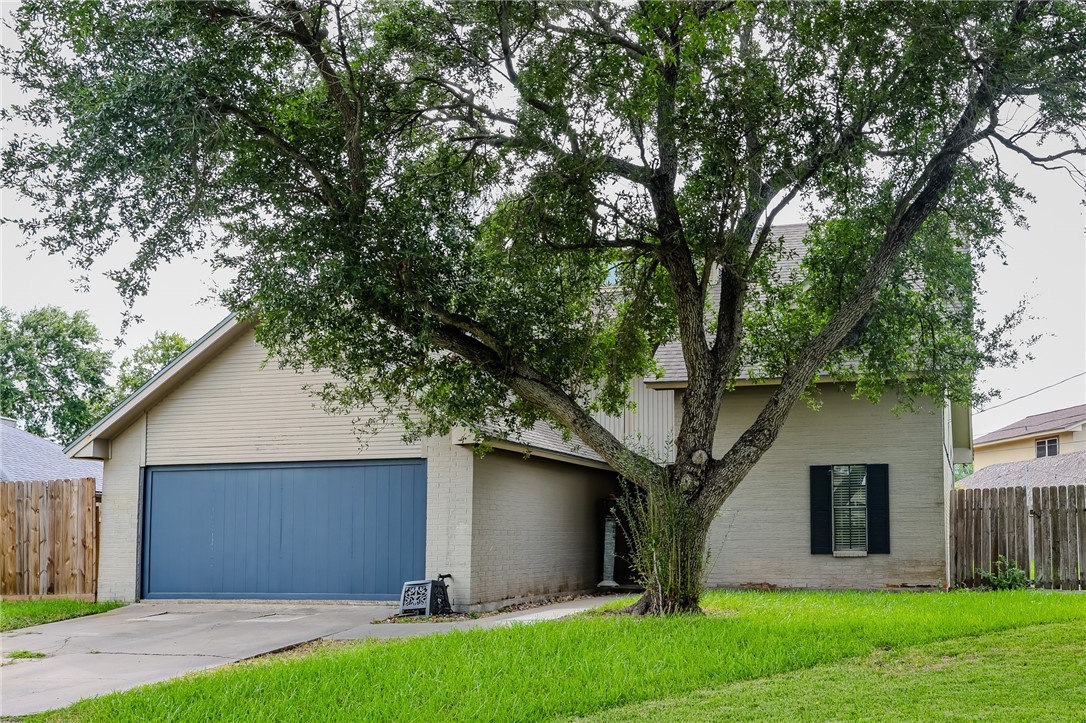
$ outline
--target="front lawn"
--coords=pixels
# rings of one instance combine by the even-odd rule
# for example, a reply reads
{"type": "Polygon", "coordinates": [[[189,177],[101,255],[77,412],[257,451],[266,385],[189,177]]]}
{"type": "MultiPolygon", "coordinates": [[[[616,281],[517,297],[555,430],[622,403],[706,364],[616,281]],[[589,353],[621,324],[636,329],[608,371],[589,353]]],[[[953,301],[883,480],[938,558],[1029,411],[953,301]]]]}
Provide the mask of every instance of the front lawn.
{"type": "Polygon", "coordinates": [[[996,721],[1081,720],[1086,708],[1086,622],[1034,626],[973,637],[958,638],[906,649],[880,650],[848,661],[692,693],[675,698],[607,710],[581,722],[628,721],[640,723],[691,723],[705,721],[743,721],[786,720],[792,722],[838,720],[889,721],[917,720],[996,721]]]}
{"type": "MultiPolygon", "coordinates": [[[[694,692],[835,663],[880,651],[889,654],[907,647],[1051,623],[1086,624],[1086,597],[1035,592],[922,594],[862,593],[719,593],[708,594],[703,602],[710,615],[655,619],[591,616],[561,621],[391,641],[372,641],[346,646],[319,647],[309,655],[260,660],[80,703],[45,718],[51,720],[277,720],[408,720],[417,719],[527,721],[598,714],[606,720],[620,707],[651,700],[680,698],[694,692]]],[[[636,708],[622,708],[624,715],[638,717],[636,708]]]]}
{"type": "Polygon", "coordinates": [[[83,616],[104,612],[123,606],[118,602],[87,602],[64,598],[24,601],[0,601],[0,630],[6,631],[83,616]]]}

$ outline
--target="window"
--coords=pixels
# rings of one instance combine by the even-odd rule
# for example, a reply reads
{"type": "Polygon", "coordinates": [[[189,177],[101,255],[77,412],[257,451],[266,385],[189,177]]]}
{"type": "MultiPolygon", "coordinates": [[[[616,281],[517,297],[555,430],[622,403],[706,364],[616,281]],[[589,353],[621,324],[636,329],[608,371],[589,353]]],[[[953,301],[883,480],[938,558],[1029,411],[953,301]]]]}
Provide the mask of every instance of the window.
{"type": "Polygon", "coordinates": [[[866,552],[868,539],[867,508],[867,465],[836,465],[832,467],[833,545],[834,552],[866,552]]]}
{"type": "Polygon", "coordinates": [[[1036,457],[1040,458],[1043,457],[1058,456],[1058,438],[1048,438],[1046,439],[1040,439],[1036,440],[1036,457]]]}
{"type": "Polygon", "coordinates": [[[888,465],[880,463],[867,464],[819,465],[810,467],[811,554],[850,557],[890,553],[890,490],[888,465]]]}

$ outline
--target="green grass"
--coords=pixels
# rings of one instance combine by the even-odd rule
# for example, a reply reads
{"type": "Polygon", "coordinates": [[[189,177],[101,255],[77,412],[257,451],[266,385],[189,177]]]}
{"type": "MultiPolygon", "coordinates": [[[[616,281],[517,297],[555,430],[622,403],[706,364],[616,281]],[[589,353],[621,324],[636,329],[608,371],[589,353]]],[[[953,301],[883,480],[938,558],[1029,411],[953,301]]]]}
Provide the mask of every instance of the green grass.
{"type": "Polygon", "coordinates": [[[838,720],[888,721],[916,720],[935,721],[1038,721],[1081,720],[1086,709],[1086,622],[1034,626],[975,637],[960,638],[899,650],[877,650],[865,657],[758,680],[745,681],[669,699],[608,710],[580,721],[636,721],[640,723],[679,723],[699,721],[815,721],[838,720]]]}
{"type": "Polygon", "coordinates": [[[13,650],[4,654],[4,657],[11,659],[34,659],[47,657],[45,653],[26,650],[13,650]]]}
{"type": "Polygon", "coordinates": [[[1086,624],[1086,596],[1023,591],[998,593],[957,592],[946,594],[837,593],[710,593],[703,602],[711,615],[653,619],[593,616],[554,622],[391,641],[370,641],[352,645],[320,647],[308,655],[266,659],[83,702],[43,718],[68,721],[163,720],[401,720],[416,719],[530,721],[595,714],[653,699],[680,698],[694,692],[835,663],[850,658],[953,639],[1052,623],[1086,624]]]}
{"type": "Polygon", "coordinates": [[[7,631],[77,617],[104,612],[122,606],[120,602],[103,602],[95,603],[59,598],[53,599],[26,601],[0,601],[0,630],[7,631]]]}

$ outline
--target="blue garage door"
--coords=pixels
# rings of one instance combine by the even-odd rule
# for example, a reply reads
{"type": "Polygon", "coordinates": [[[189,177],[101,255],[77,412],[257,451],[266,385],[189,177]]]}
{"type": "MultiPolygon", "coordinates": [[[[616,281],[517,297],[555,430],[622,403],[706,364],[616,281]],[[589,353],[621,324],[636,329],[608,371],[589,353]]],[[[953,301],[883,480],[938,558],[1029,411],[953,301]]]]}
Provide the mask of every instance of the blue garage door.
{"type": "Polygon", "coordinates": [[[295,463],[153,467],[146,469],[143,541],[143,598],[297,599],[343,599],[398,600],[403,582],[424,577],[426,468],[423,460],[357,463],[295,463]]]}

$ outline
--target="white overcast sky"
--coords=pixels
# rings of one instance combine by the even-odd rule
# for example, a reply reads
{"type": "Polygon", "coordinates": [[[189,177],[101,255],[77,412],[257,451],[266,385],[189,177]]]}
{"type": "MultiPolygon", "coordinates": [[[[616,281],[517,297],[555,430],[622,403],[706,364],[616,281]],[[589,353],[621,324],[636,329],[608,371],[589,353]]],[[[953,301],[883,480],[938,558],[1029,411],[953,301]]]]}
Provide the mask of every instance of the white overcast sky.
{"type": "MultiPolygon", "coordinates": [[[[1005,237],[1006,265],[990,258],[982,281],[986,292],[981,305],[993,325],[1023,298],[1029,298],[1032,319],[1021,327],[1018,336],[1043,335],[1030,351],[1035,358],[1014,369],[993,369],[982,375],[981,384],[1002,391],[1001,402],[1025,395],[1031,396],[974,415],[974,433],[980,435],[1031,414],[1086,403],[1086,376],[1081,376],[1044,391],[1032,392],[1086,371],[1086,223],[1081,192],[1064,173],[1042,171],[1016,158],[1007,158],[1004,165],[1038,198],[1027,210],[1029,229],[1010,228],[1005,237]]],[[[17,312],[52,303],[68,310],[86,309],[107,341],[118,336],[124,305],[103,272],[125,264],[133,249],[116,248],[92,271],[90,291],[78,292],[73,281],[78,276],[65,259],[36,250],[11,224],[2,224],[0,303],[17,312]]],[[[209,267],[198,259],[182,259],[163,267],[153,278],[150,294],[137,302],[134,310],[145,322],[129,330],[116,358],[161,330],[178,332],[190,339],[198,338],[228,313],[217,301],[206,301],[216,282],[209,267]]],[[[0,198],[0,217],[22,216],[28,208],[6,190],[0,198]]],[[[18,100],[15,88],[4,77],[0,81],[0,98],[5,106],[18,100]]],[[[0,143],[5,143],[15,129],[0,127],[0,143]]],[[[6,45],[13,42],[12,33],[4,26],[0,40],[6,45]]],[[[5,19],[12,4],[4,1],[1,14],[5,19]]]]}

